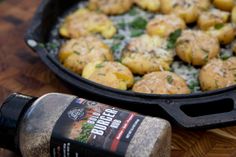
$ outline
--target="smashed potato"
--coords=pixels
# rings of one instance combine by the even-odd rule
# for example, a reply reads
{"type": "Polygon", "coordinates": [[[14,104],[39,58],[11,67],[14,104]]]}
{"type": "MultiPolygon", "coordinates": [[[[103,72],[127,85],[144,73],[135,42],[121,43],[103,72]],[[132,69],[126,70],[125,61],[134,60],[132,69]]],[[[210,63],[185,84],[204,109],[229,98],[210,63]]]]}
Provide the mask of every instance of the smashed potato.
{"type": "Polygon", "coordinates": [[[61,48],[59,54],[59,59],[62,64],[67,68],[77,73],[77,74],[81,74],[84,67],[87,63],[97,61],[104,61],[109,60],[107,61],[112,61],[113,59],[112,53],[109,47],[102,42],[101,40],[91,36],[86,36],[88,37],[81,37],[76,39],[72,39],[66,42],[61,48]]]}
{"type": "Polygon", "coordinates": [[[175,14],[182,18],[186,23],[191,23],[195,22],[198,18],[199,14],[199,10],[197,6],[194,1],[195,0],[161,0],[161,11],[165,14],[175,14]]]}
{"type": "Polygon", "coordinates": [[[126,90],[133,85],[134,80],[132,72],[126,67],[123,65],[117,62],[93,62],[86,65],[83,71],[82,77],[83,77],[94,82],[110,87],[123,90],[126,90]]]}
{"type": "Polygon", "coordinates": [[[225,62],[219,59],[214,59],[210,61],[200,70],[199,78],[201,89],[204,91],[216,90],[217,89],[228,87],[235,84],[235,78],[233,72],[229,70],[229,69],[225,63],[225,62]]]}
{"type": "Polygon", "coordinates": [[[161,3],[160,5],[160,0],[134,0],[135,5],[136,4],[140,7],[149,11],[154,12],[155,12],[159,11],[160,7],[161,3]]]}
{"type": "Polygon", "coordinates": [[[63,36],[69,38],[75,38],[83,36],[85,36],[96,33],[100,33],[103,37],[107,38],[111,38],[116,32],[116,29],[111,20],[105,15],[101,13],[90,11],[87,9],[79,9],[67,17],[61,26],[59,30],[59,33],[63,36]]]}
{"type": "Polygon", "coordinates": [[[232,23],[236,24],[236,6],[232,9],[231,18],[232,23]]]}
{"type": "Polygon", "coordinates": [[[235,5],[235,0],[213,0],[213,3],[216,8],[226,11],[231,11],[232,9],[235,5]]]}
{"type": "Polygon", "coordinates": [[[173,52],[165,49],[166,41],[163,39],[157,36],[152,36],[144,35],[133,39],[127,46],[124,50],[122,56],[122,61],[121,59],[122,64],[126,65],[134,74],[139,74],[141,75],[155,71],[166,70],[168,70],[173,60],[173,52]]]}
{"type": "Polygon", "coordinates": [[[223,24],[215,25],[215,26],[210,28],[208,31],[208,33],[218,39],[221,44],[227,44],[231,43],[234,39],[235,35],[235,26],[233,24],[229,23],[225,24],[223,24]]]}
{"type": "Polygon", "coordinates": [[[129,11],[133,4],[133,0],[89,0],[89,6],[88,4],[89,9],[93,10],[97,10],[101,11],[106,14],[113,15],[122,14],[128,11],[129,11]]]}
{"type": "Polygon", "coordinates": [[[147,26],[147,33],[150,35],[159,35],[161,37],[168,37],[170,34],[178,29],[185,29],[186,27],[185,22],[179,17],[173,14],[171,15],[161,15],[154,17],[156,18],[150,21],[149,22],[147,26]]]}
{"type": "Polygon", "coordinates": [[[151,94],[189,94],[190,92],[190,90],[187,85],[184,79],[174,73],[166,71],[162,71],[164,72],[155,72],[147,74],[140,80],[135,83],[132,90],[136,92],[151,94]]]}
{"type": "Polygon", "coordinates": [[[200,29],[205,30],[206,30],[213,26],[217,26],[217,25],[226,23],[228,21],[230,14],[227,12],[216,9],[212,9],[206,12],[202,12],[202,13],[199,18],[198,21],[198,25],[200,29]]]}
{"type": "Polygon", "coordinates": [[[178,39],[176,43],[176,52],[177,54],[183,61],[193,65],[200,66],[201,66],[207,63],[207,61],[215,57],[219,54],[220,48],[218,40],[215,38],[202,31],[188,30],[184,30],[186,31],[183,31],[181,36],[178,39]]]}

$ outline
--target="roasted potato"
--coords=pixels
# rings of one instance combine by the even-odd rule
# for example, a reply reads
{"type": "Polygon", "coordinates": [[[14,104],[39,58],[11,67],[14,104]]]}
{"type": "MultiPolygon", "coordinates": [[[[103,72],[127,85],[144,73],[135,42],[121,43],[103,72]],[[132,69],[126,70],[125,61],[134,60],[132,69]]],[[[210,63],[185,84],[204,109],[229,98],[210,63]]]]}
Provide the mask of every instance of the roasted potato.
{"type": "Polygon", "coordinates": [[[236,6],[232,9],[231,18],[232,23],[236,24],[236,6]]]}
{"type": "Polygon", "coordinates": [[[226,11],[231,11],[232,9],[235,5],[235,0],[213,0],[213,3],[216,8],[226,11]]]}
{"type": "Polygon", "coordinates": [[[170,34],[178,29],[185,29],[186,27],[185,22],[179,17],[173,14],[169,15],[160,15],[156,16],[153,20],[149,21],[148,25],[147,26],[147,33],[150,35],[157,35],[161,37],[168,37],[170,34]]]}
{"type": "Polygon", "coordinates": [[[124,13],[128,11],[129,11],[133,4],[133,0],[89,0],[88,8],[92,10],[97,10],[101,11],[106,14],[111,15],[123,14],[124,13]]]}
{"type": "Polygon", "coordinates": [[[170,64],[172,63],[174,54],[172,50],[166,50],[166,41],[163,39],[157,36],[153,36],[143,35],[143,36],[135,38],[127,45],[123,52],[121,62],[128,67],[135,74],[139,74],[141,75],[155,71],[166,70],[170,69],[170,64]]]}
{"type": "Polygon", "coordinates": [[[134,80],[132,72],[126,67],[118,62],[92,62],[88,64],[84,68],[82,76],[83,77],[94,82],[110,87],[123,90],[126,90],[133,85],[134,80]]]}
{"type": "Polygon", "coordinates": [[[166,14],[170,14],[172,13],[177,15],[183,19],[186,23],[191,23],[195,22],[198,18],[199,14],[199,10],[194,0],[161,0],[161,9],[162,13],[166,14]]]}
{"type": "Polygon", "coordinates": [[[138,5],[140,7],[147,10],[152,12],[156,12],[159,11],[160,7],[160,0],[134,0],[134,3],[138,5]]]}
{"type": "Polygon", "coordinates": [[[236,82],[236,57],[231,57],[225,61],[226,67],[234,74],[235,80],[236,82]]]}
{"type": "Polygon", "coordinates": [[[215,25],[215,26],[210,28],[208,31],[208,33],[218,39],[221,44],[227,44],[231,43],[234,39],[235,35],[235,26],[233,24],[229,23],[225,24],[221,24],[215,25]]]}
{"type": "Polygon", "coordinates": [[[220,59],[212,59],[200,70],[199,79],[201,88],[203,91],[207,91],[214,90],[226,87],[228,87],[235,84],[235,78],[233,72],[228,69],[227,64],[225,64],[225,62],[220,59]]]}
{"type": "Polygon", "coordinates": [[[226,23],[228,21],[230,14],[227,12],[216,9],[211,9],[211,10],[204,12],[201,13],[198,20],[198,27],[203,30],[206,30],[210,28],[210,27],[217,26],[217,25],[226,23]]]}
{"type": "Polygon", "coordinates": [[[103,37],[107,38],[111,38],[116,32],[116,28],[113,24],[111,20],[104,14],[92,11],[90,11],[87,9],[79,9],[73,13],[67,17],[66,17],[64,22],[63,23],[60,27],[59,31],[60,35],[61,35],[68,38],[75,38],[83,36],[92,35],[90,34],[100,33],[103,37]]]}
{"type": "Polygon", "coordinates": [[[66,42],[60,49],[59,56],[58,56],[61,63],[67,68],[77,73],[77,74],[81,74],[84,67],[87,63],[97,61],[107,61],[105,60],[112,61],[113,59],[112,53],[110,49],[110,48],[99,39],[95,37],[91,36],[86,36],[88,37],[81,37],[76,39],[72,39],[66,42]]]}
{"type": "Polygon", "coordinates": [[[184,30],[182,33],[182,34],[178,39],[176,43],[176,52],[177,54],[183,61],[193,65],[200,66],[201,66],[207,63],[207,61],[215,57],[219,54],[220,50],[220,48],[218,40],[215,38],[202,31],[192,30],[184,30]]]}
{"type": "Polygon", "coordinates": [[[210,0],[193,0],[195,4],[198,8],[200,11],[205,11],[209,9],[211,5],[211,4],[210,0]]]}
{"type": "Polygon", "coordinates": [[[162,71],[164,72],[155,72],[144,75],[144,77],[140,80],[135,83],[132,90],[135,92],[151,94],[189,94],[190,92],[190,90],[187,85],[184,79],[174,73],[166,71],[162,71]]]}

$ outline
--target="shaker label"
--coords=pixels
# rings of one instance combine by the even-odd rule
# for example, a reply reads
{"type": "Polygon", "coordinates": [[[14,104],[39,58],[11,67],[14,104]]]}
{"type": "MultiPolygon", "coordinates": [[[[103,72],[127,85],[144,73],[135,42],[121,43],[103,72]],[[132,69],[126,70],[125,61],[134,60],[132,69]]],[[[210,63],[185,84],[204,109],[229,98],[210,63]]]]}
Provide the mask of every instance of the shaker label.
{"type": "Polygon", "coordinates": [[[81,98],[77,98],[71,103],[59,119],[54,127],[51,139],[50,147],[51,157],[96,157],[100,156],[105,157],[112,156],[117,157],[121,157],[125,156],[128,147],[131,140],[144,118],[144,117],[136,113],[123,110],[92,101],[89,101],[81,98]]]}

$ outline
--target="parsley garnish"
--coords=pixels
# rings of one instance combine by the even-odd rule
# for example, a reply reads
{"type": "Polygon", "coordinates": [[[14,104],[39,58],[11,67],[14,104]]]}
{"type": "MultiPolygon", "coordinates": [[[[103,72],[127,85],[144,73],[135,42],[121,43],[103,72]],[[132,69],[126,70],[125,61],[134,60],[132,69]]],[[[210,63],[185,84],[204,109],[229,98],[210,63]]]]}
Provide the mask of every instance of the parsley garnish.
{"type": "Polygon", "coordinates": [[[217,24],[213,27],[218,30],[224,27],[224,24],[220,23],[222,24],[217,24]]]}
{"type": "Polygon", "coordinates": [[[175,48],[176,43],[177,39],[181,36],[182,32],[182,30],[180,29],[175,30],[177,31],[172,32],[169,36],[167,45],[167,49],[171,49],[175,48]]]}
{"type": "Polygon", "coordinates": [[[130,24],[130,26],[134,29],[145,29],[147,24],[147,20],[141,17],[137,17],[137,18],[133,20],[130,24]]]}
{"type": "Polygon", "coordinates": [[[171,75],[168,75],[167,78],[168,83],[171,84],[173,83],[173,79],[171,75]]]}
{"type": "Polygon", "coordinates": [[[99,64],[98,65],[97,63],[96,68],[101,68],[105,66],[101,64],[103,63],[99,64]]]}
{"type": "Polygon", "coordinates": [[[135,29],[131,30],[131,37],[137,37],[145,33],[143,32],[145,31],[138,29],[135,29]]]}

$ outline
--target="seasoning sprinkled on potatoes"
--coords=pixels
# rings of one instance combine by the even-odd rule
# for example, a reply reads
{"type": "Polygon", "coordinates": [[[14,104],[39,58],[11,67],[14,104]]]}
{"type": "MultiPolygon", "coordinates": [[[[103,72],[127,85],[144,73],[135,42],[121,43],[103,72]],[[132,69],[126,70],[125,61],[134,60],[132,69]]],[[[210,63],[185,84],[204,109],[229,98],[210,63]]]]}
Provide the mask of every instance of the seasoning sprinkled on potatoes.
{"type": "Polygon", "coordinates": [[[93,10],[97,10],[101,11],[106,14],[113,15],[122,14],[126,12],[131,8],[133,4],[133,0],[89,0],[89,6],[88,4],[89,9],[93,10]]]}
{"type": "Polygon", "coordinates": [[[174,54],[172,50],[167,50],[166,47],[166,40],[163,39],[157,36],[153,36],[143,35],[143,36],[136,38],[133,39],[127,46],[124,50],[123,53],[121,62],[125,65],[130,68],[131,71],[135,74],[139,74],[141,75],[155,71],[168,70],[169,70],[170,66],[171,62],[172,64],[174,54]]]}
{"type": "Polygon", "coordinates": [[[64,66],[69,69],[77,73],[77,74],[81,74],[84,67],[87,63],[97,61],[107,61],[105,60],[112,61],[113,59],[112,53],[110,49],[110,48],[99,39],[95,37],[91,36],[86,36],[88,37],[81,37],[76,39],[72,39],[66,42],[61,48],[59,54],[59,59],[64,66]]]}
{"type": "Polygon", "coordinates": [[[103,37],[107,38],[111,38],[116,32],[116,28],[113,25],[112,21],[104,14],[98,12],[92,11],[88,11],[90,10],[83,8],[85,9],[79,9],[73,13],[68,16],[62,24],[59,30],[60,34],[65,37],[70,38],[76,38],[78,37],[90,35],[96,33],[100,33],[103,37]]]}
{"type": "Polygon", "coordinates": [[[88,64],[87,64],[83,71],[82,77],[83,77],[91,81],[110,87],[123,90],[126,90],[133,85],[134,80],[132,72],[126,67],[120,63],[118,62],[93,62],[88,64]]]}
{"type": "Polygon", "coordinates": [[[185,29],[186,27],[185,22],[179,17],[173,14],[169,15],[160,15],[156,16],[153,20],[149,21],[148,25],[147,26],[147,33],[150,35],[157,35],[161,37],[167,37],[173,32],[179,29],[185,29]]]}
{"type": "Polygon", "coordinates": [[[233,73],[229,68],[227,63],[226,62],[219,59],[214,59],[210,61],[200,70],[200,72],[199,79],[202,91],[207,91],[214,90],[218,89],[228,87],[235,84],[235,77],[233,73]]]}
{"type": "Polygon", "coordinates": [[[174,73],[165,71],[166,72],[155,72],[144,75],[144,76],[141,80],[136,82],[134,85],[132,90],[136,92],[151,94],[189,94],[190,92],[190,90],[187,85],[184,79],[174,73]]]}
{"type": "Polygon", "coordinates": [[[201,66],[207,63],[208,60],[215,58],[219,54],[220,48],[218,40],[215,38],[202,31],[186,30],[184,31],[183,31],[181,36],[178,39],[176,43],[176,52],[179,57],[185,62],[193,65],[200,66],[201,66]]]}
{"type": "Polygon", "coordinates": [[[227,12],[216,9],[211,9],[211,10],[204,12],[202,12],[198,20],[198,25],[200,29],[205,30],[209,29],[210,27],[214,26],[218,27],[217,26],[223,25],[228,21],[230,14],[227,12]]]}

